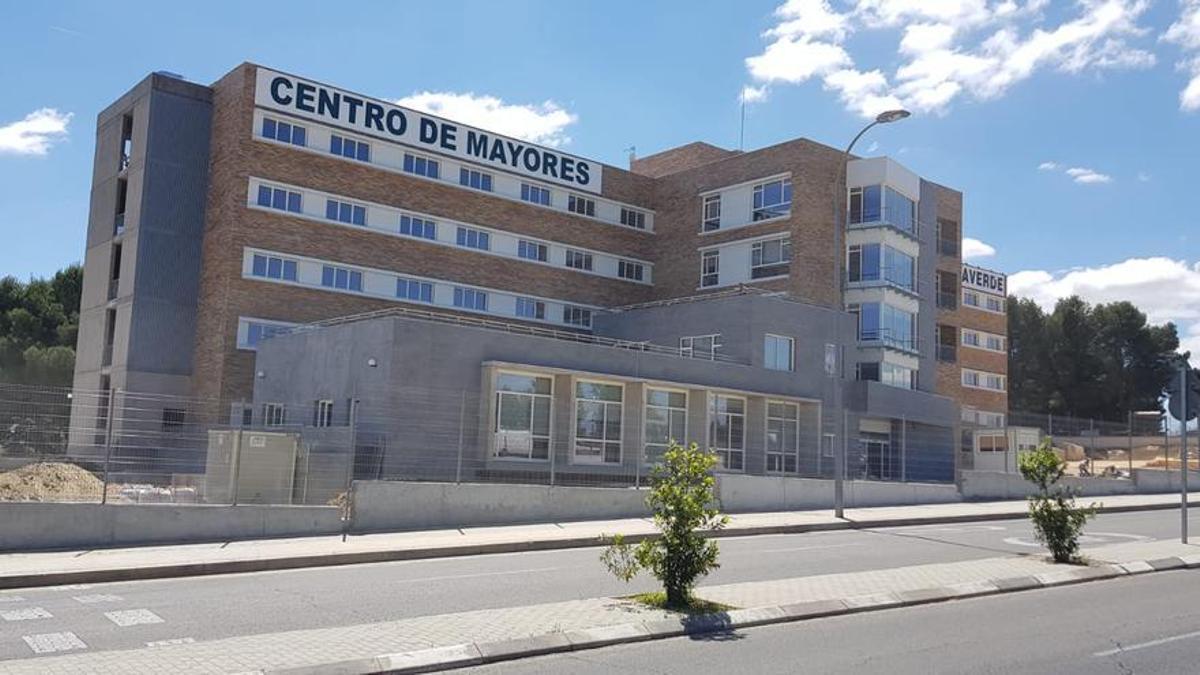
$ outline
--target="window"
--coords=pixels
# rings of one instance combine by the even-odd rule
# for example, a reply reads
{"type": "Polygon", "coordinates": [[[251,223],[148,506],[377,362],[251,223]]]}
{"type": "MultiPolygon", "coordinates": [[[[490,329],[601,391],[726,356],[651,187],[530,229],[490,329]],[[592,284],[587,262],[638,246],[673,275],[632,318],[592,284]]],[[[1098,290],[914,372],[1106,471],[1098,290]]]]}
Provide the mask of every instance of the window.
{"type": "Polygon", "coordinates": [[[719,266],[720,254],[719,250],[710,250],[702,252],[701,259],[701,276],[700,283],[701,287],[709,287],[718,285],[719,281],[719,266]]]}
{"type": "Polygon", "coordinates": [[[775,401],[767,401],[766,449],[767,473],[796,473],[798,469],[799,449],[799,406],[794,403],[775,401]]]}
{"type": "Polygon", "coordinates": [[[645,213],[637,210],[622,207],[620,211],[620,224],[639,229],[645,229],[645,213]]]}
{"type": "Polygon", "coordinates": [[[284,404],[278,403],[264,403],[262,407],[263,424],[266,426],[283,426],[286,422],[286,410],[284,404]]]}
{"type": "Polygon", "coordinates": [[[186,411],[182,409],[172,408],[164,408],[162,411],[162,432],[172,433],[181,431],[185,423],[186,411]]]}
{"type": "Polygon", "coordinates": [[[266,324],[258,322],[248,322],[246,339],[244,347],[255,348],[263,340],[271,337],[277,334],[288,332],[292,326],[273,324],[266,324]]]}
{"type": "Polygon", "coordinates": [[[595,217],[595,201],[591,199],[577,195],[571,194],[568,198],[568,210],[574,213],[587,216],[595,217]]]}
{"type": "Polygon", "coordinates": [[[433,299],[433,287],[432,283],[412,279],[398,278],[396,286],[396,298],[425,303],[432,303],[433,299]]]}
{"type": "Polygon", "coordinates": [[[916,227],[916,205],[914,201],[889,187],[884,187],[884,221],[902,230],[909,232],[914,232],[916,227]]]}
{"type": "Polygon", "coordinates": [[[622,385],[582,381],[576,383],[575,397],[576,403],[574,461],[580,463],[603,464],[618,464],[621,460],[621,446],[623,389],[622,385]]]}
{"type": "Polygon", "coordinates": [[[848,250],[847,273],[848,282],[857,283],[883,281],[891,285],[912,290],[915,286],[915,262],[914,258],[887,245],[875,244],[851,245],[848,250]]]}
{"type": "Polygon", "coordinates": [[[403,171],[435,179],[439,178],[440,172],[439,161],[415,155],[409,153],[405,153],[403,163],[403,171]]]}
{"type": "Polygon", "coordinates": [[[522,258],[542,262],[546,262],[548,258],[548,249],[547,245],[527,240],[519,240],[518,245],[518,256],[522,258]]]}
{"type": "Polygon", "coordinates": [[[987,374],[984,379],[984,386],[989,389],[1000,391],[1005,391],[1005,378],[1002,376],[994,374],[987,374]]]}
{"type": "Polygon", "coordinates": [[[719,457],[722,468],[741,471],[744,467],[745,425],[745,399],[722,395],[711,395],[709,401],[709,442],[719,457]]]}
{"type": "Polygon", "coordinates": [[[880,219],[882,210],[882,195],[880,185],[850,188],[849,223],[856,224],[876,222],[880,219]]]}
{"type": "Polygon", "coordinates": [[[364,206],[328,199],[326,206],[326,218],[345,223],[366,226],[366,209],[364,206]]]}
{"type": "Polygon", "coordinates": [[[539,460],[549,459],[552,378],[505,373],[500,373],[497,378],[494,438],[493,451],[496,457],[539,460]]]}
{"type": "Polygon", "coordinates": [[[861,224],[881,222],[886,223],[906,232],[915,233],[916,227],[916,203],[890,187],[876,185],[861,187],[850,189],[849,224],[861,224]]]}
{"type": "Polygon", "coordinates": [[[880,381],[880,364],[877,362],[862,362],[857,364],[856,375],[857,380],[862,381],[880,381]]]}
{"type": "Polygon", "coordinates": [[[583,327],[591,327],[592,311],[589,309],[566,305],[563,312],[563,321],[565,324],[583,327]]]}
{"type": "Polygon", "coordinates": [[[545,318],[545,302],[533,299],[520,297],[516,299],[516,315],[519,317],[541,320],[545,318]]]}
{"type": "Polygon", "coordinates": [[[306,146],[306,127],[268,118],[263,118],[262,137],[277,140],[284,143],[288,143],[299,146],[306,146]]]}
{"type": "Polygon", "coordinates": [[[313,426],[321,428],[331,427],[333,424],[334,401],[330,400],[316,400],[314,403],[313,426]]]}
{"type": "Polygon", "coordinates": [[[989,295],[985,297],[985,308],[989,311],[999,313],[1003,313],[1005,310],[1002,299],[989,295]]]}
{"type": "Polygon", "coordinates": [[[702,210],[702,230],[706,232],[720,229],[721,217],[721,196],[718,194],[704,196],[702,210]]]}
{"type": "Polygon", "coordinates": [[[370,146],[365,142],[346,138],[333,134],[330,140],[330,153],[365,162],[370,162],[370,146]]]}
{"type": "Polygon", "coordinates": [[[916,386],[915,377],[916,373],[911,369],[895,364],[887,362],[880,363],[880,376],[879,381],[886,385],[904,389],[914,389],[916,386]]]}
{"type": "Polygon", "coordinates": [[[791,257],[790,236],[782,238],[756,242],[751,246],[751,279],[760,279],[787,274],[791,257]]]}
{"type": "Polygon", "coordinates": [[[865,342],[880,342],[887,346],[910,351],[916,349],[914,337],[915,315],[885,303],[863,303],[859,305],[850,305],[849,311],[858,317],[858,340],[865,342]]]}
{"type": "Polygon", "coordinates": [[[260,185],[258,189],[257,202],[259,206],[296,213],[301,213],[301,193],[260,185]]]}
{"type": "Polygon", "coordinates": [[[639,281],[643,281],[644,265],[624,260],[620,260],[618,264],[618,276],[622,278],[639,281]]]}
{"type": "Polygon", "coordinates": [[[964,369],[962,372],[962,385],[968,387],[988,389],[1001,392],[1006,390],[1006,379],[1004,375],[964,369]]]}
{"type": "Polygon", "coordinates": [[[329,265],[324,265],[322,271],[322,286],[326,287],[359,292],[363,291],[363,279],[362,272],[329,265]]]}
{"type": "Polygon", "coordinates": [[[297,262],[290,260],[286,260],[278,257],[255,254],[252,259],[252,276],[290,281],[297,281],[297,262]]]}
{"type": "Polygon", "coordinates": [[[486,232],[470,228],[459,226],[457,230],[456,243],[460,246],[482,250],[486,251],[490,249],[490,235],[486,232]]]}
{"type": "Polygon", "coordinates": [[[431,240],[436,240],[436,225],[434,221],[407,215],[401,215],[399,223],[399,232],[404,235],[431,240]]]}
{"type": "Polygon", "coordinates": [[[488,297],[486,292],[480,290],[455,287],[453,297],[453,305],[457,307],[482,311],[487,311],[488,305],[488,297]]]}
{"type": "Polygon", "coordinates": [[[964,289],[962,299],[964,305],[994,313],[1005,313],[1004,299],[996,296],[982,294],[978,292],[964,289]]]}
{"type": "Polygon", "coordinates": [[[721,347],[721,334],[712,334],[697,336],[686,336],[680,338],[680,355],[685,357],[715,360],[716,355],[721,347]]]}
{"type": "Polygon", "coordinates": [[[993,351],[998,351],[1002,352],[1005,351],[1005,340],[1002,336],[992,335],[990,334],[986,336],[986,348],[993,351]]]}
{"type": "Polygon", "coordinates": [[[822,435],[821,446],[822,457],[829,458],[833,458],[834,454],[833,451],[834,447],[835,435],[833,434],[827,433],[822,435]]]}
{"type": "Polygon", "coordinates": [[[521,186],[521,199],[525,201],[546,206],[551,205],[551,193],[549,189],[529,184],[523,183],[521,186]]]}
{"type": "Polygon", "coordinates": [[[792,197],[792,183],[790,179],[782,179],[756,185],[753,190],[753,205],[752,220],[757,221],[789,215],[792,197]]]}
{"type": "Polygon", "coordinates": [[[644,460],[646,464],[658,464],[672,440],[681,443],[685,443],[687,412],[686,408],[687,393],[680,391],[646,388],[645,420],[645,456],[644,460]]]}
{"type": "Polygon", "coordinates": [[[492,177],[490,174],[465,168],[460,168],[460,184],[469,187],[490,192],[492,191],[492,177]]]}
{"type": "Polygon", "coordinates": [[[770,334],[766,334],[764,342],[764,368],[783,371],[794,371],[794,342],[792,338],[770,334]]]}
{"type": "Polygon", "coordinates": [[[566,266],[571,268],[589,271],[593,270],[593,261],[592,254],[569,249],[566,252],[566,266]]]}

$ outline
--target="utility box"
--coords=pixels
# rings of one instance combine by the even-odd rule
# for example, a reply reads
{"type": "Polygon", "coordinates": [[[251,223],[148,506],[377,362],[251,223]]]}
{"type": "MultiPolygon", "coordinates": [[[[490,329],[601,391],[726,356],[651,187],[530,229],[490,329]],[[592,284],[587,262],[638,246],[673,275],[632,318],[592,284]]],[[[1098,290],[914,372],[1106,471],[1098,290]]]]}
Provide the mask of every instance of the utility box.
{"type": "Polygon", "coordinates": [[[295,492],[297,464],[304,458],[299,434],[291,433],[230,429],[209,431],[205,487],[205,500],[210,503],[292,504],[295,492]]]}

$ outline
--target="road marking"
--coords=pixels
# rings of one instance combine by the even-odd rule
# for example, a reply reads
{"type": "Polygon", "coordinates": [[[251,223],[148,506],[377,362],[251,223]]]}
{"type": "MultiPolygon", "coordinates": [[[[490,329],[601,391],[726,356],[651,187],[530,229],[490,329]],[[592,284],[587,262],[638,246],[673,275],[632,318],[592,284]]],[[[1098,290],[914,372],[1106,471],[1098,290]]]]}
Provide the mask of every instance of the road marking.
{"type": "Polygon", "coordinates": [[[964,532],[993,531],[1005,531],[1007,527],[992,525],[968,525],[966,526],[953,527],[943,526],[926,526],[899,528],[891,528],[892,530],[901,531],[914,531],[922,533],[933,532],[957,533],[964,532]]]}
{"type": "Polygon", "coordinates": [[[43,608],[39,607],[27,608],[0,612],[0,618],[6,621],[19,621],[46,618],[53,618],[52,614],[43,608]]]}
{"type": "Polygon", "coordinates": [[[11,603],[22,602],[25,600],[22,596],[12,595],[4,595],[0,594],[0,603],[11,603]]]}
{"type": "Polygon", "coordinates": [[[476,578],[495,576],[524,574],[557,571],[565,568],[557,567],[542,568],[493,572],[439,576],[397,580],[391,583],[410,583],[476,578]]]}
{"type": "Polygon", "coordinates": [[[88,590],[92,588],[93,584],[74,584],[70,585],[65,585],[50,587],[49,590],[56,591],[88,590]]]}
{"type": "MultiPolygon", "coordinates": [[[[1090,532],[1079,537],[1079,544],[1084,545],[1099,545],[1116,543],[1112,539],[1127,540],[1131,542],[1146,542],[1155,541],[1152,537],[1130,534],[1106,532],[1090,532]]],[[[1003,539],[1003,542],[1012,545],[1037,548],[1041,548],[1042,544],[1031,538],[1023,537],[1011,537],[1003,539]]]]}
{"type": "Polygon", "coordinates": [[[151,648],[194,643],[196,639],[189,637],[179,638],[147,642],[145,646],[151,648]]]}
{"type": "Polygon", "coordinates": [[[1181,640],[1200,637],[1200,631],[1184,634],[1126,646],[1094,653],[1093,657],[1105,657],[1114,655],[1119,653],[1139,650],[1162,645],[1181,640]]]}
{"type": "Polygon", "coordinates": [[[37,654],[42,654],[81,649],[86,649],[87,645],[72,632],[63,632],[22,636],[25,643],[37,654]]]}
{"type": "Polygon", "coordinates": [[[105,616],[119,627],[127,627],[135,625],[164,623],[164,619],[147,609],[135,609],[131,610],[122,610],[103,613],[105,616]]]}
{"type": "Polygon", "coordinates": [[[107,602],[119,602],[123,600],[120,596],[108,594],[96,594],[92,595],[73,596],[74,600],[82,604],[89,604],[107,602]]]}
{"type": "Polygon", "coordinates": [[[789,552],[828,549],[862,546],[862,543],[847,543],[843,544],[817,545],[774,549],[766,549],[759,551],[749,553],[770,553],[789,552]]]}

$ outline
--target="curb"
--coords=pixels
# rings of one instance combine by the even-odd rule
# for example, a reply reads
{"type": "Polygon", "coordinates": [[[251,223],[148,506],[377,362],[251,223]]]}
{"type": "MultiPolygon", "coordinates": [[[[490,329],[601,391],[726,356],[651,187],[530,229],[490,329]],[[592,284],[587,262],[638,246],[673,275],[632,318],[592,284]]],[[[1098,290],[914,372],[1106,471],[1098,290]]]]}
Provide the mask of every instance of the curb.
{"type": "Polygon", "coordinates": [[[1033,576],[1009,577],[944,586],[783,605],[731,610],[726,612],[543,634],[497,642],[469,643],[286,669],[258,671],[258,675],[347,675],[365,673],[427,673],[544,655],[684,636],[701,636],[757,626],[795,622],[826,617],[852,614],[1082,583],[1168,570],[1200,568],[1200,555],[1124,563],[1066,567],[1033,576]]]}
{"type": "MultiPolygon", "coordinates": [[[[0,574],[0,590],[86,583],[99,583],[270,571],[398,561],[593,547],[611,544],[610,536],[588,536],[571,538],[527,541],[517,541],[425,548],[399,549],[306,555],[286,557],[110,568],[106,569],[7,575],[0,574]]],[[[914,516],[905,518],[757,526],[722,530],[708,536],[720,538],[813,532],[1009,520],[1025,517],[1025,510],[1012,512],[939,516],[914,516]]],[[[1100,507],[1098,513],[1117,513],[1177,509],[1179,504],[1159,504],[1100,507]]],[[[625,540],[632,544],[658,535],[650,533],[626,535],[625,540]]]]}

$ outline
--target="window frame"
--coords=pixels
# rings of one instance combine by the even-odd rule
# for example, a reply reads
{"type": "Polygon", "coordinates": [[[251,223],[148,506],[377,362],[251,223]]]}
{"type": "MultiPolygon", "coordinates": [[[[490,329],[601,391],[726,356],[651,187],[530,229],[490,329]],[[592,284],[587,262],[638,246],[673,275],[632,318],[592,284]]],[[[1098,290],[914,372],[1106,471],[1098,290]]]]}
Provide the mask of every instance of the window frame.
{"type": "Polygon", "coordinates": [[[274,402],[265,402],[261,405],[263,425],[265,427],[281,427],[287,425],[287,409],[286,404],[274,402]]]}
{"type": "Polygon", "coordinates": [[[553,202],[551,189],[531,183],[525,182],[521,182],[521,200],[528,203],[542,206],[551,207],[553,202]]]}
{"type": "Polygon", "coordinates": [[[436,220],[405,213],[401,213],[397,225],[397,231],[401,236],[437,242],[437,234],[438,224],[436,220]],[[419,228],[420,233],[416,233],[419,228]],[[405,230],[407,226],[408,231],[405,230]]]}
{"type": "Polygon", "coordinates": [[[580,465],[621,466],[624,462],[624,433],[626,429],[625,403],[626,399],[626,387],[624,382],[592,378],[572,378],[572,393],[573,411],[571,441],[571,463],[580,465]],[[599,461],[595,460],[592,455],[579,455],[580,444],[579,427],[581,402],[600,403],[603,407],[604,414],[600,426],[603,434],[599,438],[583,437],[584,442],[600,444],[599,461]],[[620,401],[610,401],[603,399],[580,398],[579,384],[588,384],[617,387],[620,392],[620,401]],[[615,441],[608,437],[610,407],[616,405],[619,411],[618,427],[615,441]],[[617,447],[617,460],[612,462],[604,460],[609,447],[614,443],[617,447]]]}
{"type": "Polygon", "coordinates": [[[441,180],[440,164],[440,160],[406,151],[402,160],[402,171],[414,175],[436,180],[441,180]],[[419,162],[423,162],[426,170],[422,171],[418,170],[419,162]]]}
{"type": "Polygon", "coordinates": [[[700,264],[701,268],[700,273],[700,288],[706,288],[716,287],[720,285],[720,249],[710,249],[701,252],[700,264]],[[709,263],[712,263],[711,268],[709,271],[709,263]]]}
{"type": "Polygon", "coordinates": [[[568,193],[567,211],[575,214],[595,218],[596,203],[594,199],[573,193],[568,193]]]}
{"type": "Polygon", "coordinates": [[[481,312],[488,312],[489,299],[487,291],[473,288],[455,285],[452,300],[452,306],[459,309],[481,312]],[[473,300],[470,305],[466,304],[468,293],[473,300]]]}
{"type": "Polygon", "coordinates": [[[662,452],[659,456],[668,448],[671,440],[682,444],[686,442],[688,426],[688,415],[689,393],[687,389],[666,387],[647,384],[643,389],[643,418],[642,422],[643,432],[642,436],[643,448],[642,462],[644,466],[651,466],[657,463],[651,459],[655,452],[651,451],[652,446],[656,448],[661,446],[662,452]],[[649,436],[649,411],[652,409],[665,411],[667,430],[667,437],[666,442],[652,442],[649,436]],[[661,405],[651,403],[651,392],[664,392],[668,394],[668,405],[661,405]],[[671,415],[676,412],[682,412],[682,429],[677,436],[674,432],[674,422],[671,415]],[[682,408],[669,405],[670,394],[682,394],[684,399],[682,408]]]}
{"type": "Polygon", "coordinates": [[[761,280],[790,275],[790,264],[792,260],[791,243],[790,235],[779,236],[755,241],[751,244],[751,253],[750,276],[751,280],[761,280]],[[763,262],[767,244],[779,244],[779,260],[772,262],[763,262]]]}
{"type": "Polygon", "coordinates": [[[546,316],[546,305],[545,301],[533,298],[518,295],[515,299],[515,316],[519,318],[533,320],[545,320],[546,316]],[[523,306],[527,307],[532,306],[533,310],[533,314],[523,314],[522,311],[523,306]]]}
{"type": "Polygon", "coordinates": [[[639,230],[645,230],[646,226],[645,221],[646,213],[638,209],[624,206],[620,206],[619,224],[639,230]]]}
{"type": "Polygon", "coordinates": [[[333,426],[334,406],[334,401],[331,399],[315,399],[314,406],[313,426],[316,428],[329,428],[333,426]]]}
{"type": "Polygon", "coordinates": [[[752,189],[752,200],[751,223],[757,223],[763,221],[791,216],[792,194],[792,182],[791,177],[779,177],[755,184],[752,189]],[[768,187],[777,183],[781,186],[779,188],[781,201],[769,205],[765,201],[768,187]]]}
{"type": "Polygon", "coordinates": [[[795,340],[793,337],[770,333],[764,333],[764,337],[763,368],[781,372],[795,372],[795,340]],[[783,341],[787,347],[787,368],[775,368],[768,360],[768,345],[772,340],[783,341]]]}
{"type": "Polygon", "coordinates": [[[697,358],[705,360],[713,361],[717,360],[716,356],[719,350],[724,345],[720,341],[722,333],[715,333],[711,334],[706,334],[686,336],[679,337],[679,353],[681,357],[690,358],[697,358]],[[695,344],[697,340],[709,340],[710,348],[707,357],[696,355],[696,346],[695,344]]]}
{"type": "Polygon", "coordinates": [[[549,245],[533,240],[522,238],[518,240],[517,257],[526,260],[545,263],[548,262],[549,254],[549,245]],[[532,256],[526,254],[531,250],[536,253],[532,256]]]}
{"type": "Polygon", "coordinates": [[[563,304],[563,324],[573,326],[587,328],[592,328],[593,309],[570,304],[563,304]],[[578,312],[583,321],[578,322],[570,320],[571,315],[578,312]]]}
{"type": "MultiPolygon", "coordinates": [[[[764,417],[764,447],[765,457],[764,472],[768,474],[781,475],[798,474],[800,469],[800,433],[801,429],[800,418],[801,407],[799,402],[782,399],[767,399],[764,417]],[[776,450],[771,450],[772,426],[772,421],[794,424],[793,447],[781,447],[776,450]],[[772,405],[789,406],[794,409],[794,417],[790,418],[773,416],[771,412],[772,405]],[[777,458],[781,468],[771,469],[773,456],[777,458]],[[793,467],[789,470],[787,466],[789,457],[793,459],[793,467]]],[[[786,442],[786,429],[780,429],[781,444],[786,442]]]]}
{"type": "Polygon", "coordinates": [[[748,400],[745,396],[714,392],[710,392],[708,396],[708,445],[717,455],[720,460],[717,467],[717,471],[745,473],[746,438],[746,428],[748,400]],[[717,443],[716,432],[718,423],[716,418],[721,415],[729,417],[727,424],[729,428],[729,435],[725,440],[728,445],[721,445],[717,443]],[[717,402],[721,399],[741,401],[741,413],[719,412],[717,402]],[[740,447],[734,448],[732,443],[733,439],[733,417],[740,418],[740,447]],[[739,456],[739,466],[731,469],[729,458],[734,452],[739,456]]]}
{"type": "Polygon", "coordinates": [[[593,271],[594,267],[593,253],[571,248],[567,248],[564,255],[564,263],[567,268],[588,271],[593,271]],[[581,264],[577,265],[572,263],[573,260],[578,260],[581,264]]]}
{"type": "Polygon", "coordinates": [[[625,280],[636,281],[640,282],[644,280],[644,264],[623,259],[618,259],[618,277],[625,280]],[[627,271],[632,273],[627,274],[627,271]]]}
{"type": "MultiPolygon", "coordinates": [[[[492,440],[489,454],[491,458],[504,461],[511,461],[549,463],[554,450],[552,440],[554,432],[554,410],[555,378],[552,374],[505,370],[496,371],[493,387],[493,401],[492,440]],[[504,397],[520,398],[529,397],[529,453],[525,456],[509,454],[501,454],[500,443],[504,430],[499,429],[503,413],[504,397]],[[549,393],[544,394],[509,391],[500,389],[500,378],[506,375],[549,381],[549,393]],[[545,400],[547,424],[545,435],[535,433],[534,425],[537,400],[545,400]],[[535,445],[537,440],[544,440],[546,448],[546,457],[534,457],[535,445]]],[[[517,434],[521,430],[510,430],[517,434]]]]}

